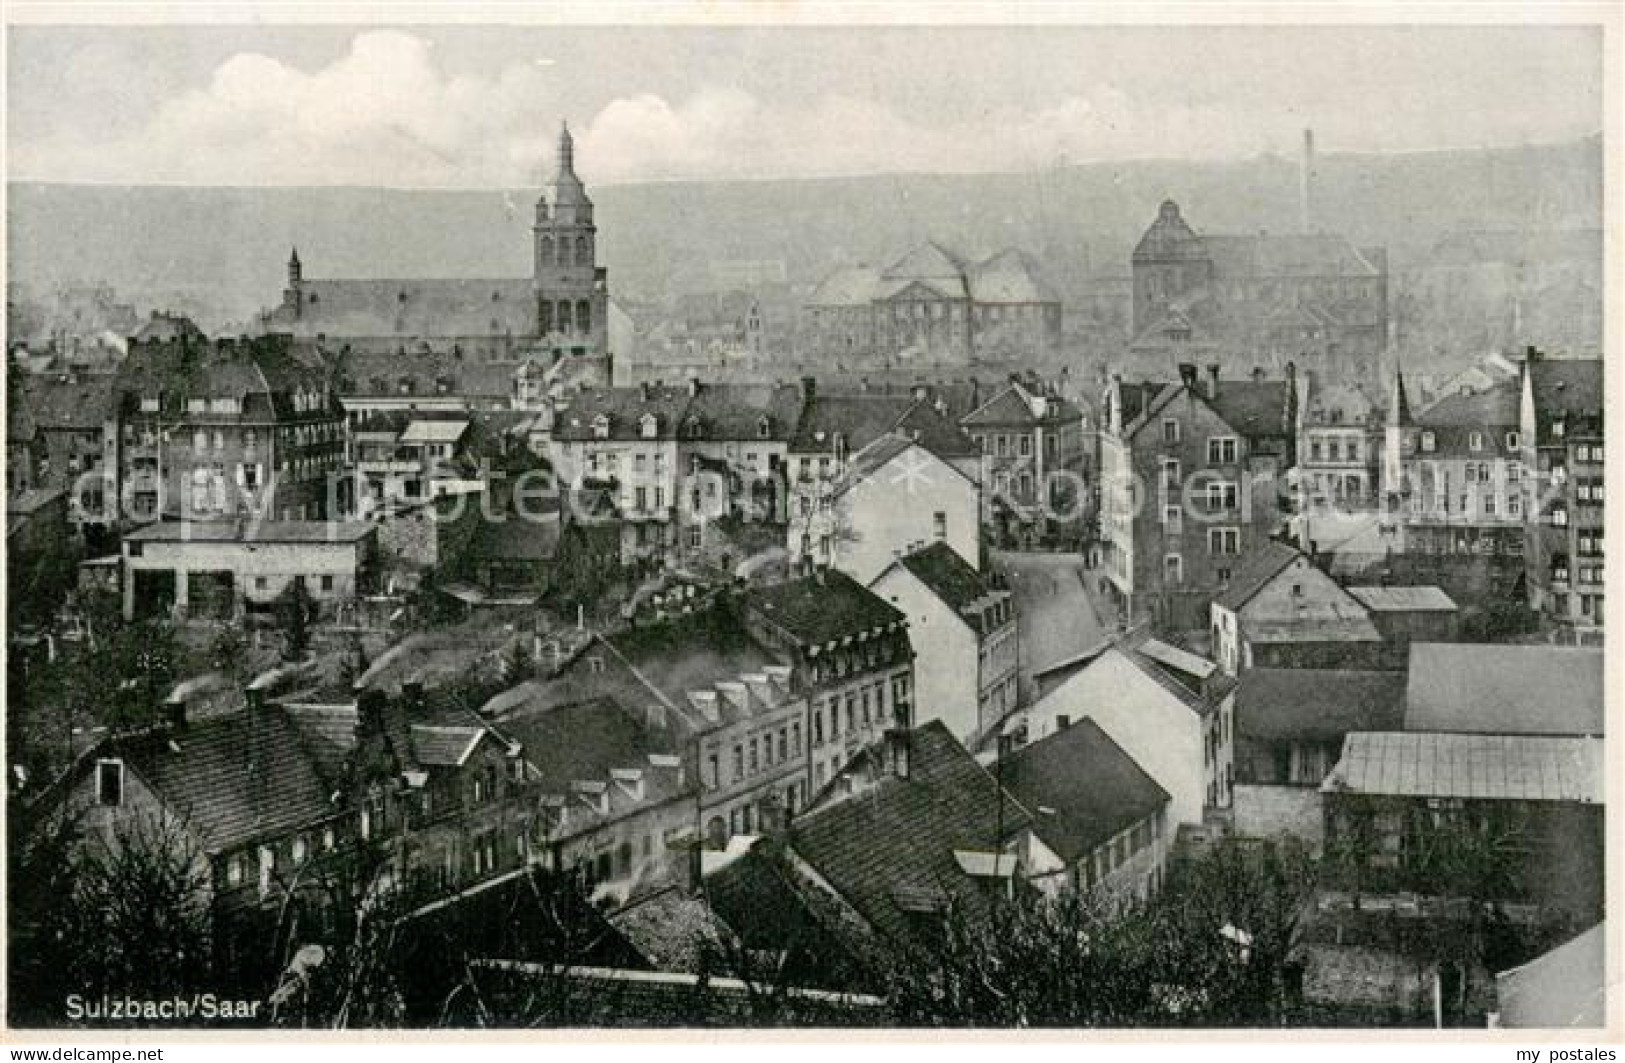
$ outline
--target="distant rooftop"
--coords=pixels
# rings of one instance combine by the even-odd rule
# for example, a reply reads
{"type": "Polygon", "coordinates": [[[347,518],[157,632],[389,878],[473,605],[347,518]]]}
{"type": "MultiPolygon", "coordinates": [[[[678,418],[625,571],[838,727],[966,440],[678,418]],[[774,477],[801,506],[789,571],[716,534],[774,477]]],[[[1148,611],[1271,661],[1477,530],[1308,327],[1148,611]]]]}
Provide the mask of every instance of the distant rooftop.
{"type": "Polygon", "coordinates": [[[1601,805],[1603,798],[1603,741],[1596,738],[1393,732],[1354,732],[1346,738],[1342,757],[1321,788],[1323,792],[1413,797],[1565,802],[1601,805]]]}
{"type": "Polygon", "coordinates": [[[1604,651],[1598,648],[1415,642],[1411,644],[1405,728],[1412,731],[1441,731],[1519,735],[1602,735],[1604,731],[1604,651]]]}

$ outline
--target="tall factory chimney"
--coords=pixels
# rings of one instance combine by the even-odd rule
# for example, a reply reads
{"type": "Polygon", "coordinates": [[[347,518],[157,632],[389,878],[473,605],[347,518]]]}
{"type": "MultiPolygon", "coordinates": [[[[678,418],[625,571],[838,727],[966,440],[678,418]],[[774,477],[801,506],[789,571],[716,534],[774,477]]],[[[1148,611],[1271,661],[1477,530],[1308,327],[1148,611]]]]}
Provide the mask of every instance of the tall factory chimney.
{"type": "Polygon", "coordinates": [[[1311,129],[1305,129],[1303,135],[1302,151],[1300,163],[1300,228],[1305,233],[1314,232],[1313,194],[1315,158],[1313,133],[1311,129]]]}

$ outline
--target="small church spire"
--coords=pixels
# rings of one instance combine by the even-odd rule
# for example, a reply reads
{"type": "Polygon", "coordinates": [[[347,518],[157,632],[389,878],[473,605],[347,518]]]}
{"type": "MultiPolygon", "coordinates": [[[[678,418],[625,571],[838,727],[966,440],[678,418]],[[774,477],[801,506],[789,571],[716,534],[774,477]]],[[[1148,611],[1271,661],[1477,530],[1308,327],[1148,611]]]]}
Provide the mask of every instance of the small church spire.
{"type": "Polygon", "coordinates": [[[1413,423],[1403,376],[1403,371],[1396,368],[1394,392],[1392,406],[1390,413],[1390,423],[1397,426],[1408,427],[1413,423]]]}
{"type": "Polygon", "coordinates": [[[573,137],[569,130],[567,120],[561,124],[561,131],[558,149],[558,168],[561,175],[574,173],[573,154],[573,137]]]}
{"type": "Polygon", "coordinates": [[[302,277],[302,265],[295,245],[292,249],[287,266],[288,279],[290,287],[295,287],[300,284],[302,277]]]}

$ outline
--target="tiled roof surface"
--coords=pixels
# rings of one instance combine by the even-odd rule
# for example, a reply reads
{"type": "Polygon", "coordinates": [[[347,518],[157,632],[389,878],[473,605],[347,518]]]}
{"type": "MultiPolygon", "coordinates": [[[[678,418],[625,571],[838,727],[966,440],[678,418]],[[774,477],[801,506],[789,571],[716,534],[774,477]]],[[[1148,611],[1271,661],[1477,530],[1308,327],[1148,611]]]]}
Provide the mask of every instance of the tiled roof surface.
{"type": "Polygon", "coordinates": [[[517,361],[486,361],[470,358],[460,358],[451,353],[407,349],[401,353],[394,352],[382,353],[353,351],[335,356],[339,377],[337,386],[342,394],[372,398],[431,397],[439,395],[505,401],[513,392],[515,374],[523,364],[517,361]]]}
{"type": "Polygon", "coordinates": [[[915,402],[909,395],[818,395],[803,405],[790,441],[790,451],[800,453],[833,453],[837,434],[843,435],[849,453],[862,449],[875,439],[891,432],[915,402]]]}
{"type": "Polygon", "coordinates": [[[1414,418],[1416,424],[1424,428],[1462,428],[1489,431],[1496,429],[1516,429],[1520,420],[1520,392],[1517,382],[1509,381],[1480,392],[1470,394],[1454,393],[1446,396],[1416,414],[1414,418]]]}
{"type": "Polygon", "coordinates": [[[38,427],[48,430],[100,431],[114,415],[114,377],[104,376],[81,381],[29,378],[22,385],[22,404],[38,427]]]}
{"type": "Polygon", "coordinates": [[[606,642],[626,661],[642,683],[652,688],[671,704],[687,705],[689,691],[710,689],[718,682],[738,680],[742,673],[759,673],[767,666],[778,664],[776,657],[754,640],[728,608],[714,605],[680,618],[636,628],[609,637],[606,642]]]}
{"type": "Polygon", "coordinates": [[[1411,642],[1405,726],[1408,730],[1503,734],[1598,735],[1604,734],[1604,653],[1602,649],[1537,645],[1499,645],[1411,642]]]}
{"type": "Polygon", "coordinates": [[[793,385],[702,383],[682,414],[682,422],[686,427],[697,418],[705,440],[729,440],[748,441],[760,439],[785,440],[794,428],[801,404],[799,387],[793,385]],[[764,416],[767,420],[768,435],[764,437],[760,433],[764,416]]]}
{"type": "Polygon", "coordinates": [[[1240,676],[1235,697],[1235,731],[1239,737],[1260,740],[1339,740],[1349,732],[1390,730],[1403,726],[1405,673],[1333,669],[1251,668],[1240,676]]]}
{"type": "Polygon", "coordinates": [[[643,420],[647,415],[655,418],[655,439],[676,439],[691,397],[683,386],[643,386],[591,388],[570,396],[568,405],[556,414],[554,432],[555,438],[566,441],[588,441],[598,438],[595,423],[599,417],[607,417],[608,440],[644,440],[643,420]]]}
{"type": "Polygon", "coordinates": [[[114,741],[109,748],[124,758],[131,770],[158,793],[171,811],[185,818],[210,852],[220,852],[255,839],[296,829],[333,814],[331,780],[324,780],[317,761],[286,714],[272,705],[253,712],[245,711],[198,721],[177,732],[152,734],[114,741]]]}
{"type": "Polygon", "coordinates": [[[974,440],[957,424],[947,416],[937,411],[930,400],[917,402],[906,410],[894,427],[894,431],[911,439],[938,457],[948,461],[980,457],[981,450],[974,440]]]}
{"type": "Polygon", "coordinates": [[[1121,831],[1157,813],[1171,798],[1095,721],[1086,718],[1014,753],[1000,766],[998,776],[1007,790],[1031,812],[1033,829],[1048,847],[1070,864],[1121,831]]]}
{"type": "Polygon", "coordinates": [[[728,928],[721,924],[704,898],[676,888],[667,888],[632,903],[608,915],[606,919],[657,971],[699,973],[715,963],[721,954],[721,943],[729,934],[728,928]]]}
{"type": "Polygon", "coordinates": [[[643,720],[611,697],[599,696],[566,704],[525,703],[509,707],[497,721],[504,733],[523,744],[525,760],[534,768],[544,786],[554,790],[565,790],[573,780],[606,780],[613,769],[647,769],[649,754],[672,752],[670,736],[647,726],[643,720]]]}
{"type": "Polygon", "coordinates": [[[996,851],[1031,824],[1027,810],[1003,792],[939,721],[934,721],[909,733],[911,746],[907,778],[890,777],[858,795],[810,812],[792,825],[788,844],[810,865],[879,933],[895,940],[908,941],[913,933],[910,915],[925,897],[932,904],[951,900],[967,918],[975,921],[987,913],[987,895],[960,867],[954,851],[996,851]]]}
{"type": "Polygon", "coordinates": [[[472,727],[454,727],[414,724],[410,728],[411,741],[416,761],[423,766],[461,766],[486,733],[483,729],[472,727]]]}
{"type": "Polygon", "coordinates": [[[1221,380],[1213,397],[1206,400],[1224,422],[1237,432],[1251,439],[1262,437],[1290,435],[1293,429],[1288,416],[1290,389],[1286,381],[1221,380]]]}
{"type": "Polygon", "coordinates": [[[817,646],[842,638],[906,622],[904,614],[841,571],[832,568],[825,572],[750,590],[748,598],[749,606],[805,644],[817,646]]]}
{"type": "Polygon", "coordinates": [[[1600,421],[1603,403],[1603,373],[1601,359],[1586,359],[1558,360],[1542,359],[1530,367],[1534,406],[1541,438],[1545,439],[1545,427],[1557,416],[1566,417],[1570,422],[1565,431],[1572,436],[1577,422],[1600,421]]]}
{"type": "Polygon", "coordinates": [[[1324,792],[1414,797],[1567,802],[1599,805],[1603,799],[1603,740],[1596,738],[1395,732],[1355,732],[1348,735],[1340,762],[1321,787],[1324,792]]]}

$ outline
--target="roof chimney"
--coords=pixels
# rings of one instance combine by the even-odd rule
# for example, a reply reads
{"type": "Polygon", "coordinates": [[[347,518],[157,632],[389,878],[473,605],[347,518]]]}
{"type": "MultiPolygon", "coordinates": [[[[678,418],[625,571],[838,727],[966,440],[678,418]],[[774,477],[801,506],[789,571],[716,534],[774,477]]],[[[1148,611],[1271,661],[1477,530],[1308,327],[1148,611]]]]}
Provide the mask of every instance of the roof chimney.
{"type": "Polygon", "coordinates": [[[885,734],[886,760],[892,774],[899,779],[906,779],[910,777],[911,765],[911,737],[908,731],[900,729],[890,729],[885,734]]]}
{"type": "Polygon", "coordinates": [[[1197,381],[1197,366],[1192,363],[1179,363],[1177,367],[1181,382],[1186,388],[1195,389],[1197,381]]]}
{"type": "Polygon", "coordinates": [[[1206,366],[1208,376],[1207,385],[1207,397],[1211,400],[1216,398],[1219,385],[1220,365],[1217,363],[1211,363],[1206,366]]]}
{"type": "Polygon", "coordinates": [[[803,400],[810,402],[816,397],[816,378],[810,375],[801,377],[801,389],[803,400]]]}
{"type": "Polygon", "coordinates": [[[1313,202],[1313,193],[1315,158],[1313,131],[1306,128],[1303,133],[1302,155],[1300,161],[1300,186],[1299,190],[1300,206],[1300,226],[1303,233],[1310,233],[1314,231],[1313,202]]]}

